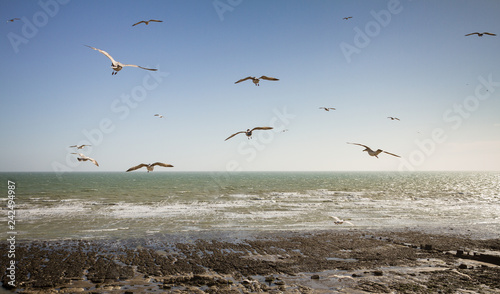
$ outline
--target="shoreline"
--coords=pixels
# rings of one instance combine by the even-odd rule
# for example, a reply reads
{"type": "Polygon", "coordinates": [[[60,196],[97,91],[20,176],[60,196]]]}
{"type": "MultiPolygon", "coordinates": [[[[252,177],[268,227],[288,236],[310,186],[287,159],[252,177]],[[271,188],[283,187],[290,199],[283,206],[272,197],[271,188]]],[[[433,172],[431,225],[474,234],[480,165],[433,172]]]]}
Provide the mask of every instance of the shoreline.
{"type": "MultiPolygon", "coordinates": [[[[272,293],[426,293],[441,290],[447,293],[466,291],[470,293],[500,293],[500,266],[492,259],[480,259],[486,256],[500,256],[500,239],[478,239],[456,232],[441,234],[406,229],[392,230],[381,229],[365,230],[342,230],[246,232],[241,234],[228,232],[207,232],[192,234],[174,234],[152,239],[24,241],[17,244],[16,253],[17,268],[16,279],[16,293],[252,293],[257,291],[272,293]]],[[[0,260],[3,269],[9,261],[4,253],[0,260]]],[[[5,286],[7,279],[3,272],[1,279],[5,286]]]]}

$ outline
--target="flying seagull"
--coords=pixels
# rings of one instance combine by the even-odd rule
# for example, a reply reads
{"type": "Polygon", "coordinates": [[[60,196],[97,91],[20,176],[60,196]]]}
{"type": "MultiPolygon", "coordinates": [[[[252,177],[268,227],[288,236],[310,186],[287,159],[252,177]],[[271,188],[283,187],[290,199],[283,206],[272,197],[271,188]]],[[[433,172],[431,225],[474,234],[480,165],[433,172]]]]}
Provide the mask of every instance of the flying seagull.
{"type": "Polygon", "coordinates": [[[335,216],[329,216],[334,219],[334,224],[339,225],[340,225],[344,223],[348,224],[353,225],[351,222],[341,219],[335,216]]]}
{"type": "Polygon", "coordinates": [[[73,147],[78,149],[82,149],[86,146],[91,146],[93,145],[88,145],[82,144],[84,145],[73,145],[68,147],[72,148],[73,148],[73,147]]]}
{"type": "Polygon", "coordinates": [[[173,165],[163,163],[159,162],[157,162],[150,164],[146,164],[142,163],[136,166],[130,168],[125,172],[128,172],[136,170],[143,167],[146,167],[148,174],[151,170],[151,173],[154,169],[154,166],[171,167],[173,167],[173,165]]]}
{"type": "Polygon", "coordinates": [[[243,133],[250,139],[254,130],[267,130],[274,129],[271,127],[256,127],[252,129],[248,129],[245,131],[241,131],[233,134],[224,140],[226,141],[231,138],[238,134],[243,133]]]}
{"type": "Polygon", "coordinates": [[[476,32],[468,34],[464,35],[467,36],[468,36],[476,34],[480,37],[481,37],[485,34],[487,35],[496,36],[496,34],[485,32],[482,33],[476,32]]]}
{"type": "Polygon", "coordinates": [[[123,64],[114,60],[106,51],[98,49],[97,48],[86,45],[84,45],[90,48],[100,52],[106,56],[110,59],[112,63],[111,67],[113,70],[112,75],[116,75],[123,67],[127,66],[136,67],[147,70],[153,71],[157,71],[157,69],[153,69],[145,68],[140,66],[129,64],[123,64]]]}
{"type": "Polygon", "coordinates": [[[6,21],[8,22],[6,23],[10,22],[14,22],[16,20],[20,20],[20,18],[14,18],[6,21]]]}
{"type": "Polygon", "coordinates": [[[344,17],[343,20],[347,20],[353,17],[351,16],[349,17],[344,17]]]}
{"type": "Polygon", "coordinates": [[[397,157],[401,157],[395,154],[384,151],[380,149],[378,149],[375,151],[372,150],[372,149],[365,145],[356,143],[352,143],[346,142],[349,144],[358,145],[366,148],[362,151],[367,151],[370,156],[374,156],[378,158],[378,156],[377,155],[383,152],[384,153],[397,157]]]}
{"type": "Polygon", "coordinates": [[[135,26],[139,24],[144,23],[147,25],[150,23],[148,22],[162,22],[164,21],[151,19],[147,21],[140,21],[132,25],[133,26],[135,26]]]}
{"type": "Polygon", "coordinates": [[[251,79],[256,86],[259,86],[260,79],[262,79],[272,81],[277,81],[280,79],[264,76],[262,76],[258,78],[249,76],[249,77],[244,78],[239,80],[234,84],[239,83],[246,80],[251,79]]]}
{"type": "Polygon", "coordinates": [[[324,109],[325,111],[336,110],[335,108],[331,108],[330,106],[330,108],[324,107],[319,107],[319,109],[324,109]]]}
{"type": "Polygon", "coordinates": [[[396,120],[400,121],[400,119],[396,117],[386,117],[392,120],[396,120]]]}
{"type": "Polygon", "coordinates": [[[78,161],[90,161],[96,165],[96,166],[100,166],[99,165],[95,159],[88,157],[83,154],[79,153],[70,153],[73,154],[78,154],[80,157],[77,158],[78,161]]]}
{"type": "Polygon", "coordinates": [[[164,118],[164,116],[159,114],[155,114],[154,116],[158,116],[160,118],[164,118]]]}

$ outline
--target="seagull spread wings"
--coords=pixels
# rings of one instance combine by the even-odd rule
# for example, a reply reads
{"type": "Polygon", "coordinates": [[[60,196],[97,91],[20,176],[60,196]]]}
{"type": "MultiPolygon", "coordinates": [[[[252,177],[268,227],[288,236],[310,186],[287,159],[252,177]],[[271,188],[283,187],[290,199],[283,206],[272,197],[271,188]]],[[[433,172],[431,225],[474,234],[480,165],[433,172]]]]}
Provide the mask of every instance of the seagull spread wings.
{"type": "Polygon", "coordinates": [[[255,130],[269,130],[274,128],[271,127],[256,127],[254,128],[249,131],[242,131],[235,133],[231,135],[227,138],[226,137],[225,141],[233,137],[238,134],[243,133],[247,133],[247,132],[251,133],[255,130]]]}
{"type": "Polygon", "coordinates": [[[173,165],[163,163],[159,162],[156,162],[152,164],[146,164],[142,163],[136,166],[130,168],[125,172],[127,172],[131,171],[136,170],[143,167],[149,167],[148,169],[149,171],[149,168],[156,166],[169,167],[173,167],[173,165]]]}
{"type": "Polygon", "coordinates": [[[365,145],[357,143],[352,143],[346,142],[349,144],[351,144],[361,146],[366,148],[365,150],[367,151],[369,155],[374,156],[375,156],[382,152],[396,157],[401,157],[401,156],[381,150],[382,149],[376,149],[378,150],[374,151],[372,149],[365,145]]]}
{"type": "Polygon", "coordinates": [[[132,25],[133,26],[135,26],[139,24],[144,23],[147,25],[150,23],[148,22],[164,22],[160,20],[156,20],[152,19],[148,21],[140,21],[132,25]]]}
{"type": "Polygon", "coordinates": [[[81,153],[71,153],[73,154],[77,154],[81,157],[77,158],[79,162],[80,161],[87,161],[87,160],[92,162],[94,164],[99,167],[99,165],[96,160],[85,155],[81,153]]]}
{"type": "Polygon", "coordinates": [[[236,82],[235,83],[235,84],[250,79],[255,80],[259,80],[261,79],[273,81],[278,81],[279,79],[271,77],[263,76],[262,76],[258,78],[252,77],[253,76],[248,76],[248,77],[241,79],[236,82]]]}
{"type": "Polygon", "coordinates": [[[86,46],[97,51],[98,51],[108,57],[111,61],[113,66],[117,65],[118,64],[122,67],[128,66],[135,67],[147,70],[153,71],[157,71],[157,69],[153,69],[142,67],[137,65],[129,64],[123,64],[119,62],[115,61],[111,55],[105,51],[91,46],[85,45],[86,46]]]}
{"type": "Polygon", "coordinates": [[[482,33],[476,32],[468,34],[464,35],[467,36],[468,36],[476,34],[481,37],[483,34],[494,36],[496,36],[496,34],[485,32],[482,33]]]}
{"type": "Polygon", "coordinates": [[[88,145],[85,144],[81,145],[73,145],[68,147],[72,148],[73,148],[73,147],[78,149],[82,149],[86,146],[91,146],[93,145],[88,145]]]}

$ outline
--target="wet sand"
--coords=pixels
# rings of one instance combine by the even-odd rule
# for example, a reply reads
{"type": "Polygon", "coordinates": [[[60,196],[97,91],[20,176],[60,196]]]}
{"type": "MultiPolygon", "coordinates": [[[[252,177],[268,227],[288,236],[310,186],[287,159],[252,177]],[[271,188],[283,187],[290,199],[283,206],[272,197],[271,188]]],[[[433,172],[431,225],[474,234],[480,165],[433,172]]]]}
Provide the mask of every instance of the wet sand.
{"type": "MultiPolygon", "coordinates": [[[[212,237],[208,235],[178,239],[172,238],[149,240],[77,240],[20,242],[16,248],[16,288],[9,290],[19,293],[500,293],[500,239],[477,240],[467,236],[448,234],[433,234],[414,231],[387,231],[331,230],[311,232],[274,232],[247,234],[235,237],[212,237]]],[[[0,262],[4,270],[9,260],[6,254],[2,254],[0,262]]],[[[1,279],[4,286],[8,280],[4,272],[1,279]]],[[[7,244],[3,242],[0,246],[6,248],[7,244]]]]}

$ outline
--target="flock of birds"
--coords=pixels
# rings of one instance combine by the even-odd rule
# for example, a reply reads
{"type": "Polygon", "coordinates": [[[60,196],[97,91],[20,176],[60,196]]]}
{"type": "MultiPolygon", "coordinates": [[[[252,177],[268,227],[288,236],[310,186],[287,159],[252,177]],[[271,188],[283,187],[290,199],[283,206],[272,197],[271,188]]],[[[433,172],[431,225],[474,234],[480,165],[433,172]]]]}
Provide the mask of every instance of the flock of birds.
{"type": "MultiPolygon", "coordinates": [[[[103,54],[111,61],[112,75],[116,75],[121,70],[125,67],[134,67],[151,71],[157,71],[157,69],[148,68],[132,64],[126,64],[116,61],[110,54],[103,50],[90,46],[84,45],[103,54]]],[[[160,162],[154,162],[156,163],[148,164],[143,163],[129,168],[126,172],[134,171],[146,166],[147,172],[153,171],[155,166],[168,167],[173,167],[173,165],[160,162]]],[[[273,81],[280,81],[276,78],[263,75],[259,77],[249,76],[238,80],[234,83],[237,84],[244,81],[251,80],[255,86],[260,86],[260,80],[273,81]]],[[[397,157],[401,156],[385,151],[381,149],[373,150],[369,147],[363,144],[346,142],[350,144],[364,147],[368,155],[378,158],[379,154],[383,153],[397,157]]],[[[226,138],[225,141],[230,139],[239,134],[245,134],[250,140],[254,131],[259,130],[270,130],[274,128],[270,127],[255,127],[244,131],[240,131],[233,134],[226,138]]],[[[83,154],[75,152],[71,154],[78,154],[77,161],[89,161],[99,167],[98,161],[83,154]]],[[[162,20],[153,19],[142,20],[132,25],[133,26],[141,24],[149,25],[150,22],[162,23],[162,20]]],[[[474,32],[464,35],[467,36],[476,35],[481,38],[485,35],[496,36],[496,34],[487,32],[474,32]]],[[[92,145],[87,145],[76,145],[68,146],[71,148],[75,148],[79,150],[92,145]]],[[[318,107],[326,111],[335,110],[337,108],[330,107],[318,107]]],[[[14,18],[7,20],[7,23],[21,20],[19,18],[14,18]]],[[[400,121],[400,118],[389,116],[388,119],[400,121]]],[[[342,18],[344,20],[348,20],[354,18],[351,16],[342,18]]],[[[159,118],[164,118],[164,116],[160,114],[153,115],[159,118]]],[[[344,221],[336,220],[339,224],[344,221]]],[[[284,132],[288,130],[283,130],[284,132]]]]}

